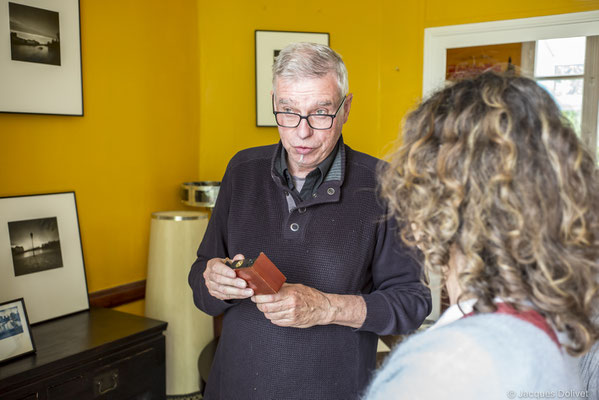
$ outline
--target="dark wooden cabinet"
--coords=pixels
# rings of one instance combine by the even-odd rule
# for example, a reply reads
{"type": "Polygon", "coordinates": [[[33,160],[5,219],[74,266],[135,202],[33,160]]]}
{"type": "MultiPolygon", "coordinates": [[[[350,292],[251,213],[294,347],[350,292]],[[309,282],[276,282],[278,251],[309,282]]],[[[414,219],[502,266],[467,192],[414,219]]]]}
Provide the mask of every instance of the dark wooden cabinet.
{"type": "Polygon", "coordinates": [[[37,352],[0,365],[0,399],[5,400],[33,399],[37,400],[72,399],[80,400],[91,399],[125,399],[150,400],[166,398],[165,343],[163,332],[166,328],[165,322],[150,319],[102,308],[93,308],[87,311],[32,326],[32,333],[37,352]]]}

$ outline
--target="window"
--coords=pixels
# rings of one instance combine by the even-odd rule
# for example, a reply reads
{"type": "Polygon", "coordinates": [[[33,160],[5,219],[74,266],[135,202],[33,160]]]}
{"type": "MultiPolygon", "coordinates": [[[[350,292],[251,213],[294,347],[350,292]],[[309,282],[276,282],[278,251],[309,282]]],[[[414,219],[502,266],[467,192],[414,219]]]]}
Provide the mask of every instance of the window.
{"type": "Polygon", "coordinates": [[[590,148],[595,149],[599,161],[599,149],[597,149],[597,131],[599,104],[599,86],[597,80],[599,76],[599,36],[576,37],[542,40],[524,43],[522,49],[522,71],[532,77],[552,94],[565,116],[569,119],[578,135],[590,148]]]}

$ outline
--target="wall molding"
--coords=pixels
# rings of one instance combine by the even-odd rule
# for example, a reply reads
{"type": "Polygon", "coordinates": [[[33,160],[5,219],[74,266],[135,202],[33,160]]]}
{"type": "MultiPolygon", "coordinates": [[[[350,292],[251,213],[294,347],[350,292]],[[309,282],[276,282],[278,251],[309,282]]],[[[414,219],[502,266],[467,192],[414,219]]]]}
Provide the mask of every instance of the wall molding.
{"type": "Polygon", "coordinates": [[[146,284],[146,280],[141,280],[139,281],[133,282],[107,289],[89,293],[89,300],[90,306],[99,307],[105,307],[110,308],[125,304],[145,298],[146,284]]]}

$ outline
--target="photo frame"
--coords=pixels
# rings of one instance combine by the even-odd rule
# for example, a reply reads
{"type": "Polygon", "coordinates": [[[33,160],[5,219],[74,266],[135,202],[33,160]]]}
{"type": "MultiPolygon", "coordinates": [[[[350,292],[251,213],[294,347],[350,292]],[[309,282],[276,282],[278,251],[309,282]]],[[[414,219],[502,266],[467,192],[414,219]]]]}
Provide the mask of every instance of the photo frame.
{"type": "Polygon", "coordinates": [[[256,103],[256,126],[261,127],[273,127],[277,126],[272,111],[272,103],[270,93],[272,86],[272,66],[279,51],[289,44],[296,42],[313,42],[329,46],[330,40],[329,33],[282,31],[256,30],[255,35],[256,103]]]}
{"type": "Polygon", "coordinates": [[[0,86],[0,112],[9,113],[43,114],[58,115],[83,116],[82,69],[79,0],[0,0],[0,86]]]}
{"type": "Polygon", "coordinates": [[[0,304],[0,363],[35,352],[35,346],[24,302],[22,298],[9,301],[0,304]]]}
{"type": "Polygon", "coordinates": [[[8,301],[15,298],[23,298],[27,305],[29,317],[32,324],[69,314],[89,309],[89,304],[75,193],[71,192],[8,197],[0,197],[0,301],[8,301]]]}

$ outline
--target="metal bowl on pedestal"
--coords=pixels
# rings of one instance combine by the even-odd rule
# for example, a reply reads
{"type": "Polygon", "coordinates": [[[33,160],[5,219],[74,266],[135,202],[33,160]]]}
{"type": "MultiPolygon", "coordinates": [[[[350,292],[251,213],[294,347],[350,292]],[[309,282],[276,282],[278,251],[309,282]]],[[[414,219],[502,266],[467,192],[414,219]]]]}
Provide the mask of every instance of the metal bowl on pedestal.
{"type": "Polygon", "coordinates": [[[216,202],[221,183],[218,181],[198,181],[194,182],[186,182],[181,185],[181,201],[188,206],[198,207],[213,208],[216,202]]]}

